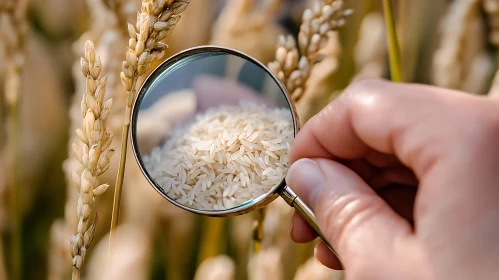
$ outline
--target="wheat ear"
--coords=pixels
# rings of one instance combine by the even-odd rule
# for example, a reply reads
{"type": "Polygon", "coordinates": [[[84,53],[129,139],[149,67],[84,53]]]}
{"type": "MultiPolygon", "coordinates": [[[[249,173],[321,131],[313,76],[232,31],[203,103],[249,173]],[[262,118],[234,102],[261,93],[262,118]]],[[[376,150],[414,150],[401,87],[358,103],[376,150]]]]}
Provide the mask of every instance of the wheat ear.
{"type": "Polygon", "coordinates": [[[71,237],[70,242],[73,270],[72,279],[80,279],[80,274],[86,253],[94,237],[97,220],[97,214],[90,226],[89,223],[95,198],[105,192],[109,186],[108,184],[99,184],[98,176],[109,169],[110,159],[114,153],[114,149],[110,148],[113,136],[108,130],[106,121],[112,105],[112,99],[105,100],[106,88],[106,78],[99,78],[102,67],[100,58],[96,58],[94,44],[89,40],[85,44],[85,57],[81,59],[81,70],[86,79],[86,91],[82,98],[81,111],[83,118],[82,129],[77,129],[76,134],[79,140],[79,144],[73,143],[73,154],[83,167],[83,171],[72,173],[73,182],[79,193],[77,208],[78,224],[76,234],[71,237]]]}
{"type": "Polygon", "coordinates": [[[0,35],[5,44],[7,57],[6,62],[6,79],[4,91],[6,104],[8,109],[8,130],[7,147],[9,163],[8,164],[8,181],[10,190],[9,195],[11,232],[12,240],[11,238],[10,255],[11,268],[10,278],[15,280],[22,278],[22,246],[21,239],[22,235],[21,220],[21,216],[19,206],[19,191],[20,185],[19,178],[20,164],[19,160],[20,154],[20,149],[19,145],[21,124],[20,114],[20,110],[22,86],[22,80],[24,64],[24,45],[27,29],[26,13],[27,7],[27,0],[21,0],[15,1],[11,0],[7,0],[0,4],[0,35]]]}
{"type": "Polygon", "coordinates": [[[281,36],[279,37],[275,60],[268,65],[272,72],[276,74],[279,79],[286,87],[291,97],[295,101],[299,101],[305,91],[305,86],[311,72],[312,67],[322,59],[320,52],[322,48],[326,45],[328,38],[328,33],[341,27],[345,24],[345,18],[353,12],[349,9],[343,10],[343,0],[322,0],[314,3],[313,7],[304,11],[298,37],[298,47],[295,40],[290,36],[281,36]]]}
{"type": "MultiPolygon", "coordinates": [[[[483,7],[488,17],[488,23],[490,28],[489,35],[489,41],[499,50],[499,1],[495,0],[483,0],[483,7]]],[[[499,70],[495,75],[490,89],[488,95],[496,97],[499,96],[499,70]]],[[[496,63],[499,65],[499,58],[496,63]]]]}
{"type": "Polygon", "coordinates": [[[143,0],[140,13],[138,11],[136,25],[128,24],[128,31],[130,36],[128,49],[126,53],[126,59],[122,64],[122,71],[120,75],[122,83],[127,93],[127,106],[125,112],[125,116],[122,135],[120,162],[116,181],[113,206],[111,228],[109,243],[109,247],[112,251],[114,233],[118,225],[121,197],[126,159],[131,112],[131,108],[136,95],[137,87],[137,81],[140,76],[144,75],[154,61],[160,59],[164,56],[167,46],[160,41],[173,32],[176,25],[180,19],[180,13],[186,9],[191,0],[143,0]]]}
{"type": "Polygon", "coordinates": [[[492,44],[497,48],[499,47],[499,1],[495,0],[484,0],[483,3],[483,7],[488,17],[488,21],[490,28],[489,39],[492,44]]]}
{"type": "MultiPolygon", "coordinates": [[[[471,1],[454,1],[450,4],[446,14],[443,18],[440,28],[440,40],[439,45],[434,54],[432,65],[432,83],[437,86],[454,89],[462,89],[463,82],[466,78],[470,58],[468,54],[470,49],[478,49],[480,42],[474,40],[470,40],[469,36],[477,35],[476,30],[472,33],[468,31],[474,26],[473,21],[480,16],[481,10],[480,1],[475,0],[471,1]]],[[[477,53],[473,53],[473,58],[476,54],[477,53]]]]}

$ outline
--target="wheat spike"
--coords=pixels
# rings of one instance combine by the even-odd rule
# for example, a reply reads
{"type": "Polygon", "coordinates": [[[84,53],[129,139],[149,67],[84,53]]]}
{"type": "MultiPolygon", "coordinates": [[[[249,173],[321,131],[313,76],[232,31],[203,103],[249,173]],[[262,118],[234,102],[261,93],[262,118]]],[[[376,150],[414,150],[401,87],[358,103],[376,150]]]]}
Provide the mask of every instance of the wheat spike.
{"type": "Polygon", "coordinates": [[[129,48],[126,54],[126,59],[123,63],[121,77],[122,83],[128,95],[127,104],[131,109],[136,93],[136,85],[138,77],[144,75],[154,61],[160,59],[164,56],[167,46],[160,41],[173,32],[174,29],[180,18],[179,14],[185,10],[191,0],[143,0],[141,10],[137,15],[137,21],[135,26],[128,24],[128,29],[130,37],[129,44],[129,48]]]}
{"type": "Polygon", "coordinates": [[[440,38],[441,40],[437,49],[434,55],[433,64],[432,82],[436,85],[442,87],[463,90],[463,82],[467,79],[468,71],[473,60],[484,48],[483,44],[484,42],[481,37],[484,30],[481,26],[481,1],[474,0],[468,1],[455,1],[451,3],[448,11],[442,21],[440,38]]]}
{"type": "MultiPolygon", "coordinates": [[[[490,27],[489,40],[498,50],[499,48],[499,0],[484,0],[483,5],[484,9],[487,14],[489,27],[490,27]]],[[[488,95],[496,97],[499,96],[499,70],[495,75],[490,89],[488,95]]]]}
{"type": "MultiPolygon", "coordinates": [[[[275,49],[278,35],[283,33],[282,29],[276,21],[277,13],[283,4],[281,0],[268,0],[260,1],[259,6],[256,0],[238,0],[234,1],[227,1],[219,16],[213,25],[210,44],[228,47],[242,51],[250,55],[262,63],[267,63],[275,58],[275,49]]],[[[226,71],[229,73],[237,73],[237,71],[226,71]]]]}
{"type": "Polygon", "coordinates": [[[137,81],[140,76],[144,75],[154,61],[160,59],[164,56],[167,46],[160,41],[173,32],[176,25],[180,19],[180,15],[187,7],[191,0],[142,0],[141,11],[137,13],[137,18],[136,25],[128,24],[128,32],[130,36],[128,49],[126,53],[126,58],[122,65],[122,70],[120,77],[124,88],[127,93],[127,106],[125,110],[125,117],[123,128],[120,159],[120,163],[116,181],[114,196],[113,209],[109,245],[110,250],[113,250],[114,230],[117,228],[120,210],[121,197],[126,161],[126,156],[130,123],[131,108],[137,92],[137,81]]]}
{"type": "MultiPolygon", "coordinates": [[[[107,76],[106,85],[106,97],[113,97],[113,105],[109,116],[106,121],[108,129],[115,135],[121,131],[123,113],[125,109],[126,100],[119,76],[121,69],[122,54],[115,49],[127,47],[127,39],[124,34],[117,29],[114,12],[110,10],[102,0],[85,0],[86,4],[89,9],[89,14],[91,25],[88,30],[79,37],[73,44],[74,56],[72,71],[75,89],[69,110],[70,131],[71,131],[67,149],[70,155],[63,163],[63,170],[65,175],[66,189],[66,200],[64,208],[64,234],[60,233],[62,226],[55,223],[62,223],[57,221],[52,225],[51,238],[47,258],[49,265],[47,271],[49,280],[59,280],[66,279],[71,274],[72,266],[59,264],[66,263],[70,254],[70,245],[68,241],[73,234],[79,219],[75,210],[77,208],[79,196],[77,190],[73,187],[72,172],[80,174],[83,169],[78,160],[72,156],[72,144],[80,141],[74,131],[81,127],[82,120],[81,107],[81,100],[86,91],[86,79],[82,79],[80,60],[75,58],[84,56],[85,49],[81,47],[88,40],[94,41],[96,51],[99,55],[103,65],[100,76],[107,76]]],[[[95,211],[99,211],[99,220],[106,221],[109,217],[110,211],[105,212],[111,196],[106,195],[100,198],[99,204],[94,207],[95,211]]],[[[116,160],[111,159],[110,169],[99,177],[99,183],[111,183],[115,178],[116,160]]],[[[103,227],[96,229],[95,239],[98,239],[107,228],[103,227]]],[[[120,139],[113,138],[111,146],[116,147],[120,139]]]]}
{"type": "Polygon", "coordinates": [[[5,65],[6,69],[3,93],[8,113],[7,122],[8,126],[7,135],[7,145],[6,150],[8,155],[7,169],[7,179],[9,191],[9,203],[10,207],[9,212],[11,241],[10,242],[10,278],[15,279],[22,279],[22,244],[21,237],[22,231],[21,227],[20,200],[19,189],[20,191],[20,179],[18,175],[21,168],[20,159],[20,152],[19,141],[21,128],[20,113],[22,83],[24,63],[25,58],[24,51],[24,43],[28,26],[26,19],[27,1],[23,0],[15,1],[11,0],[3,1],[0,4],[0,35],[2,39],[6,54],[5,65]]]}
{"type": "Polygon", "coordinates": [[[100,58],[95,56],[95,49],[92,41],[86,41],[85,46],[85,54],[81,61],[81,70],[86,80],[86,91],[82,98],[81,105],[81,113],[83,117],[82,129],[75,130],[80,143],[73,143],[73,154],[83,167],[83,171],[79,173],[73,172],[73,183],[79,194],[77,209],[78,220],[77,233],[70,238],[70,248],[72,256],[73,274],[73,279],[79,279],[86,253],[94,237],[97,220],[97,215],[93,220],[92,224],[89,224],[95,198],[105,192],[109,186],[108,184],[99,184],[98,176],[108,170],[110,163],[110,159],[114,153],[114,149],[110,147],[113,135],[108,129],[106,121],[112,105],[112,99],[105,100],[106,88],[106,78],[100,78],[102,67],[100,58]]]}
{"type": "Polygon", "coordinates": [[[343,0],[322,0],[314,3],[312,8],[304,11],[298,37],[298,46],[294,39],[290,36],[281,36],[279,37],[275,60],[268,65],[271,70],[275,73],[281,82],[285,85],[293,100],[298,102],[305,90],[306,82],[310,75],[311,70],[314,65],[322,60],[321,54],[321,50],[326,44],[328,40],[328,32],[341,28],[345,23],[345,18],[353,12],[348,9],[343,9],[343,0]]]}
{"type": "Polygon", "coordinates": [[[21,84],[21,70],[24,64],[24,56],[23,52],[25,35],[27,30],[27,25],[25,17],[27,6],[27,0],[22,0],[16,1],[8,0],[1,4],[0,5],[0,23],[1,29],[0,34],[6,47],[7,61],[6,69],[5,98],[7,105],[12,106],[17,103],[19,97],[21,84]]]}
{"type": "Polygon", "coordinates": [[[488,16],[488,21],[490,28],[489,39],[492,44],[497,47],[499,47],[499,1],[497,0],[484,0],[483,3],[483,7],[488,16]]]}

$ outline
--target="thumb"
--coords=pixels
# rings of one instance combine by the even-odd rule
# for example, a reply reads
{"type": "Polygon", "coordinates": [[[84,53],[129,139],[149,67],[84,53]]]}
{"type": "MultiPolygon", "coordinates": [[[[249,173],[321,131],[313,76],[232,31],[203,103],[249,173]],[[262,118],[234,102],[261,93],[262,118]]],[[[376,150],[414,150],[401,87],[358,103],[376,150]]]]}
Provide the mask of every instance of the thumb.
{"type": "Polygon", "coordinates": [[[354,172],[340,163],[326,159],[300,159],[291,166],[286,177],[286,182],[304,201],[314,212],[321,231],[332,245],[338,252],[346,269],[350,266],[360,262],[365,264],[380,261],[380,254],[388,259],[400,247],[401,239],[406,239],[411,233],[411,227],[408,222],[394,212],[386,202],[380,197],[354,172]]]}

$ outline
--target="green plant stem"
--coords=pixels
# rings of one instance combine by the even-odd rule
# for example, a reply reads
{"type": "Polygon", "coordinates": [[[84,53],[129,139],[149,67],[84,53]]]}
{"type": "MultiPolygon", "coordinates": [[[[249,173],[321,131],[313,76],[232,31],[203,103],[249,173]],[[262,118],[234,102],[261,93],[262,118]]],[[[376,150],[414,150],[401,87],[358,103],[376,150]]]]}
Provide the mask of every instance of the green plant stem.
{"type": "Polygon", "coordinates": [[[397,35],[391,0],[383,0],[383,5],[386,25],[388,36],[389,56],[391,77],[392,81],[398,82],[402,82],[402,68],[401,63],[400,50],[397,35]]]}
{"type": "Polygon", "coordinates": [[[109,240],[109,254],[113,249],[115,237],[117,233],[117,228],[119,220],[121,200],[125,169],[128,143],[128,139],[130,124],[131,108],[127,106],[125,114],[125,119],[122,132],[120,160],[118,172],[115,186],[111,225],[109,240]]]}
{"type": "Polygon", "coordinates": [[[21,279],[22,265],[22,256],[21,258],[22,249],[21,240],[22,234],[20,209],[19,204],[19,190],[20,186],[19,179],[19,132],[20,126],[19,105],[20,103],[18,98],[15,103],[9,106],[9,132],[10,130],[9,150],[11,154],[10,161],[10,168],[9,172],[10,180],[9,184],[10,186],[10,202],[11,242],[10,246],[11,278],[9,279],[21,279]]]}

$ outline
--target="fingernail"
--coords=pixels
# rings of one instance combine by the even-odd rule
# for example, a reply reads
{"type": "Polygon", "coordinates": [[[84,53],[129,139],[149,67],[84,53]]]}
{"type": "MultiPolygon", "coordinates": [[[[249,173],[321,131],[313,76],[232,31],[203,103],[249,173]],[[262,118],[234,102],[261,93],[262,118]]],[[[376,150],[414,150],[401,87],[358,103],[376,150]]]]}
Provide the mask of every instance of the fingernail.
{"type": "Polygon", "coordinates": [[[322,192],[324,185],[325,179],[324,175],[322,171],[316,162],[310,159],[300,159],[293,164],[288,171],[286,178],[287,184],[303,199],[308,202],[308,206],[313,209],[319,196],[322,192]]]}

